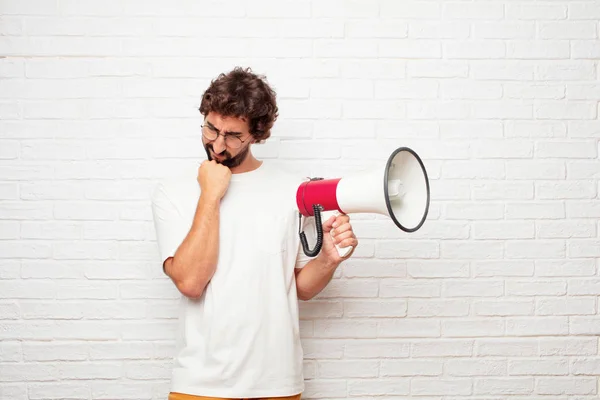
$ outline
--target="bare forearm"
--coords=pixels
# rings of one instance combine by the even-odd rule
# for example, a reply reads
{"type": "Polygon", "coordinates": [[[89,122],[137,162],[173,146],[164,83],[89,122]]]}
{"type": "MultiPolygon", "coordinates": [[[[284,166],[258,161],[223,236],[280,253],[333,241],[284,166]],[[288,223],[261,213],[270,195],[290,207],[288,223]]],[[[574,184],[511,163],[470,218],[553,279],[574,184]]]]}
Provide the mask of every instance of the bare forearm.
{"type": "Polygon", "coordinates": [[[193,222],[188,234],[179,247],[173,258],[165,266],[165,271],[171,278],[182,293],[189,297],[199,297],[214,274],[217,265],[219,244],[219,200],[201,195],[198,202],[193,222]]]}
{"type": "Polygon", "coordinates": [[[296,284],[298,296],[301,300],[309,300],[317,295],[325,288],[332,278],[339,264],[333,264],[326,262],[322,257],[317,257],[308,262],[296,275],[296,284]]]}

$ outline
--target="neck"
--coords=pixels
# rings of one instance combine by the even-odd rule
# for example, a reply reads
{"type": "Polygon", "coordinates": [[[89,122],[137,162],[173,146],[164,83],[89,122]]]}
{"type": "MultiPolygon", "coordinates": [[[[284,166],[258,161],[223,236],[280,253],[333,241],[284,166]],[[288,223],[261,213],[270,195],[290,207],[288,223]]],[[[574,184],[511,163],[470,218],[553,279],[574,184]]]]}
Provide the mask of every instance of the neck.
{"type": "Polygon", "coordinates": [[[231,170],[232,174],[236,174],[248,172],[252,171],[258,168],[262,165],[262,161],[259,160],[255,158],[252,154],[253,153],[249,153],[245,160],[239,166],[231,168],[231,170]]]}

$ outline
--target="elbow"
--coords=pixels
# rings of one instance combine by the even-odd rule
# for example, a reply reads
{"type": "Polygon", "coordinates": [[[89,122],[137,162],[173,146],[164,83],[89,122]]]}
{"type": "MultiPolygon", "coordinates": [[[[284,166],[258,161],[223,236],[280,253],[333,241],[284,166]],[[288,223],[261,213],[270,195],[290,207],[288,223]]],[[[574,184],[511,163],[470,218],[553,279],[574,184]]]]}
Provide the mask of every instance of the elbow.
{"type": "Polygon", "coordinates": [[[297,292],[297,296],[299,300],[304,301],[308,301],[312,299],[315,296],[311,294],[306,292],[306,291],[301,290],[298,288],[297,292]]]}
{"type": "Polygon", "coordinates": [[[174,282],[179,292],[186,297],[192,299],[197,299],[201,297],[207,284],[197,279],[185,279],[183,280],[174,282]]]}

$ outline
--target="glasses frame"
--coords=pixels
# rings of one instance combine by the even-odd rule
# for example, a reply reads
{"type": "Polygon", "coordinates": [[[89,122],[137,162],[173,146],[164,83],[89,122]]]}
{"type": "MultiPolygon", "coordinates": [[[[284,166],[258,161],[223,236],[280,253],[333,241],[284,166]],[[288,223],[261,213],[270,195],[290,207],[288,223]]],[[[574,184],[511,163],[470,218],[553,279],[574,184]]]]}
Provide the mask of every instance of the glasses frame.
{"type": "Polygon", "coordinates": [[[239,137],[228,133],[222,133],[217,129],[208,125],[209,124],[203,123],[205,124],[201,124],[201,128],[202,136],[211,142],[217,140],[219,136],[223,136],[225,145],[229,148],[236,149],[240,148],[253,137],[250,135],[247,139],[243,140],[239,137]],[[231,137],[240,142],[240,144],[238,147],[228,146],[228,137],[231,137]],[[208,129],[215,132],[216,136],[213,140],[205,135],[204,128],[208,129]]]}

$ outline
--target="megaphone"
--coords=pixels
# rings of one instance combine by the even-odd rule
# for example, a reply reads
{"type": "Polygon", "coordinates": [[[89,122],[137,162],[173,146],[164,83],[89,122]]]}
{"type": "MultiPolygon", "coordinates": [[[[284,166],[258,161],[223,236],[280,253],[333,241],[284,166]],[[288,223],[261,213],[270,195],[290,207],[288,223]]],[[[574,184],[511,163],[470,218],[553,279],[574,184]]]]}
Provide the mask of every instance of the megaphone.
{"type": "MultiPolygon", "coordinates": [[[[429,210],[430,198],[429,181],[425,166],[416,152],[407,147],[399,147],[378,167],[351,177],[326,179],[322,178],[310,178],[298,187],[296,195],[297,206],[301,217],[314,217],[317,232],[316,245],[310,250],[304,231],[299,232],[304,253],[311,258],[321,251],[323,238],[321,212],[334,211],[344,214],[363,213],[373,213],[386,216],[402,231],[410,233],[417,231],[424,224],[429,210]]],[[[344,257],[352,248],[342,249],[338,247],[339,255],[344,257]]]]}

